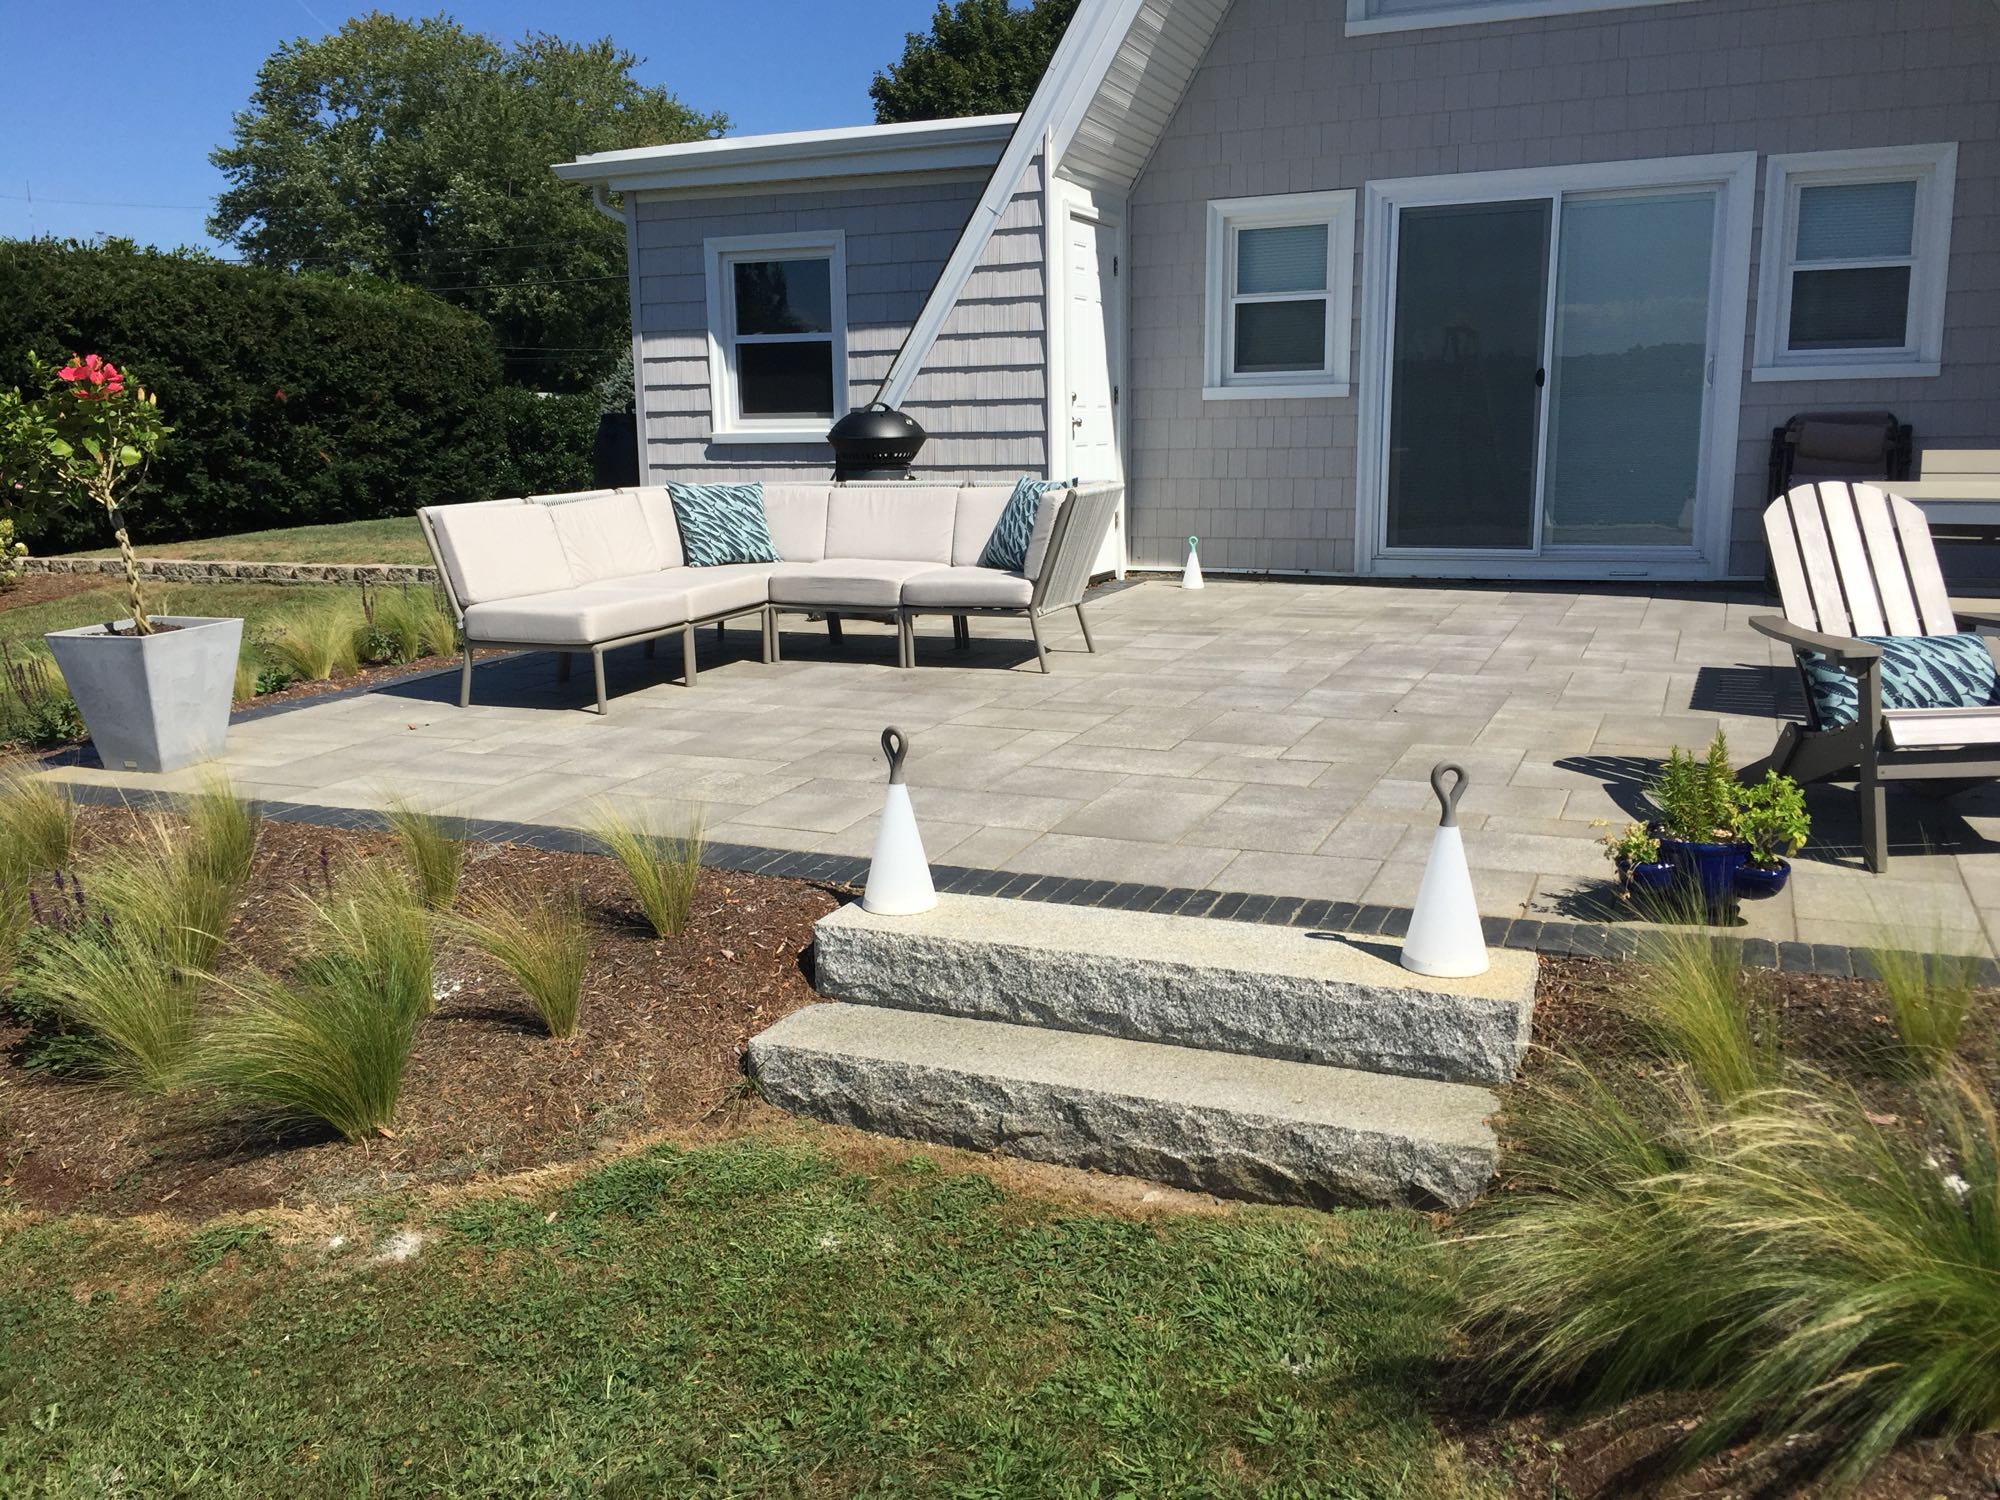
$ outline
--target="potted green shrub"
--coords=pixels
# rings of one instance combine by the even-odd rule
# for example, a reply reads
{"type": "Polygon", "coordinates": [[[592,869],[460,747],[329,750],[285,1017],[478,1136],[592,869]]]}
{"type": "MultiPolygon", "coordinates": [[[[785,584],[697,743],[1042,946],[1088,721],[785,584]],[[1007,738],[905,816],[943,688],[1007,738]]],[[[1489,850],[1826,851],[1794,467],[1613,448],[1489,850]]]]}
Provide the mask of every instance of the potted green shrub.
{"type": "Polygon", "coordinates": [[[34,392],[0,391],[0,494],[16,509],[43,503],[88,503],[102,507],[120,552],[128,594],[129,618],[47,634],[46,639],[104,764],[113,769],[165,772],[216,756],[224,749],[243,622],[233,618],[152,616],[146,603],[125,513],[171,428],[161,419],[156,398],[99,355],[74,356],[58,371],[31,357],[34,392]]]}
{"type": "Polygon", "coordinates": [[[1677,873],[1675,866],[1661,859],[1659,838],[1647,824],[1633,822],[1620,833],[1608,835],[1602,841],[1608,858],[1614,864],[1621,890],[1636,897],[1658,897],[1671,889],[1677,873]]]}
{"type": "Polygon", "coordinates": [[[1738,791],[1732,828],[1745,850],[1745,862],[1736,873],[1737,894],[1755,899],[1774,895],[1784,887],[1790,872],[1789,857],[1802,848],[1811,832],[1802,788],[1792,779],[1770,770],[1762,781],[1738,791]]]}
{"type": "Polygon", "coordinates": [[[1681,882],[1711,912],[1728,910],[1736,898],[1736,873],[1745,861],[1745,850],[1735,833],[1735,815],[1741,788],[1729,764],[1726,737],[1719,731],[1702,757],[1676,746],[1648,792],[1659,812],[1658,830],[1661,859],[1676,868],[1681,882]]]}

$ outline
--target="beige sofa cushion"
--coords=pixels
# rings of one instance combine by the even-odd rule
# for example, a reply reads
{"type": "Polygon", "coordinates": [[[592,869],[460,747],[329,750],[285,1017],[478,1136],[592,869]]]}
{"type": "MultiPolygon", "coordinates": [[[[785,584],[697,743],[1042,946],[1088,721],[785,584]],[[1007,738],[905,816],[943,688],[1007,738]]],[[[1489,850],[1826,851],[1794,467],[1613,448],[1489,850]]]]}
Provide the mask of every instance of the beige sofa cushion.
{"type": "Polygon", "coordinates": [[[528,597],[494,601],[467,608],[464,627],[470,640],[512,644],[584,647],[623,637],[670,629],[688,620],[686,593],[656,584],[663,576],[655,574],[644,580],[614,580],[528,597]]]}
{"type": "Polygon", "coordinates": [[[425,513],[436,536],[441,557],[459,601],[464,606],[567,589],[575,584],[549,511],[545,506],[509,500],[471,503],[428,508],[425,513]]]}
{"type": "Polygon", "coordinates": [[[1036,515],[1036,523],[1026,551],[1023,572],[1030,579],[1038,579],[1050,545],[1057,519],[1069,499],[1069,492],[1050,491],[1043,496],[1036,515]]]}
{"type": "Polygon", "coordinates": [[[784,605],[824,607],[842,606],[854,609],[895,609],[902,603],[902,587],[908,579],[933,570],[935,565],[924,561],[843,558],[808,564],[782,564],[773,570],[769,585],[771,602],[784,605]]]}
{"type": "Polygon", "coordinates": [[[765,483],[762,489],[767,524],[779,556],[786,562],[816,563],[825,557],[829,486],[779,483],[765,483]]]}
{"type": "Polygon", "coordinates": [[[907,484],[832,487],[830,493],[825,558],[928,562],[936,567],[950,563],[958,493],[956,487],[907,484]]]}
{"type": "Polygon", "coordinates": [[[677,568],[685,565],[685,557],[667,486],[646,486],[628,492],[636,498],[651,535],[657,564],[660,568],[677,568]]]}
{"type": "Polygon", "coordinates": [[[659,566],[656,543],[636,493],[615,493],[547,506],[575,582],[585,584],[653,570],[659,566]]]}
{"type": "Polygon", "coordinates": [[[1012,486],[982,486],[966,486],[958,492],[951,560],[953,566],[967,567],[976,565],[1000,517],[1012,495],[1012,486]]]}
{"type": "Polygon", "coordinates": [[[737,563],[679,570],[666,574],[663,586],[679,591],[687,602],[688,619],[700,619],[734,611],[758,608],[767,602],[770,577],[783,564],[737,563]]]}
{"type": "Polygon", "coordinates": [[[920,573],[905,582],[902,596],[905,606],[931,608],[977,608],[1000,609],[1023,608],[1029,605],[1033,592],[1033,583],[1023,575],[974,566],[954,566],[920,573]]]}

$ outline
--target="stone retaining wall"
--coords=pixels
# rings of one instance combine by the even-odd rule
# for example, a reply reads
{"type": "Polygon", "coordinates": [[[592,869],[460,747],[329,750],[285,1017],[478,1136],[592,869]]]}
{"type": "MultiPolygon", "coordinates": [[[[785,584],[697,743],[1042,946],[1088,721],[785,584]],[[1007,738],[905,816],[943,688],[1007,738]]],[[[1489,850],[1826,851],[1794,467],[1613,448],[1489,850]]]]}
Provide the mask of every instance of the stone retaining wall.
{"type": "MultiPolygon", "coordinates": [[[[437,570],[425,565],[304,563],[273,563],[164,559],[140,559],[140,576],[154,581],[188,583],[245,582],[287,584],[434,583],[437,570]]],[[[123,566],[119,559],[29,557],[19,561],[25,574],[99,574],[123,577],[123,566]]]]}

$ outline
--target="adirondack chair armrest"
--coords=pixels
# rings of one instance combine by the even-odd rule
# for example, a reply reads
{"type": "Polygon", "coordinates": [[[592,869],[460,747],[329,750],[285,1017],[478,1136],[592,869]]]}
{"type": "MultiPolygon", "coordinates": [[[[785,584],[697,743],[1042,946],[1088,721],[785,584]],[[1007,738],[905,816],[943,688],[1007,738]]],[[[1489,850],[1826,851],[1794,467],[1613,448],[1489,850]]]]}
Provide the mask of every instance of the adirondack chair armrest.
{"type": "Polygon", "coordinates": [[[1852,637],[1830,635],[1799,626],[1781,616],[1752,616],[1748,623],[1760,633],[1790,645],[1796,650],[1807,650],[1817,653],[1842,666],[1852,663],[1858,666],[1881,658],[1881,647],[1852,637]]]}
{"type": "Polygon", "coordinates": [[[1965,609],[1954,606],[1954,615],[1962,631],[1972,631],[1982,626],[1996,628],[2000,628],[2000,611],[1977,609],[1965,609]]]}

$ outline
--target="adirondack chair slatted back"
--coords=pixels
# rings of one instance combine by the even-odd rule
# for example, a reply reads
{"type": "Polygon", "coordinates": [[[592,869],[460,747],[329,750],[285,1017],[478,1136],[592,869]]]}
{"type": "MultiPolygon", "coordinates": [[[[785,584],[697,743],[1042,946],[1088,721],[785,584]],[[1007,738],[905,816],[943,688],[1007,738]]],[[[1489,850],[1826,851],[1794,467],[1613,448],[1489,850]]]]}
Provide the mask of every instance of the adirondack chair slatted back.
{"type": "Polygon", "coordinates": [[[1766,537],[1787,620],[1804,628],[1839,636],[1909,636],[1953,634],[1957,629],[1926,519],[1913,503],[1872,486],[1831,481],[1797,486],[1768,506],[1764,518],[1766,537]]]}

